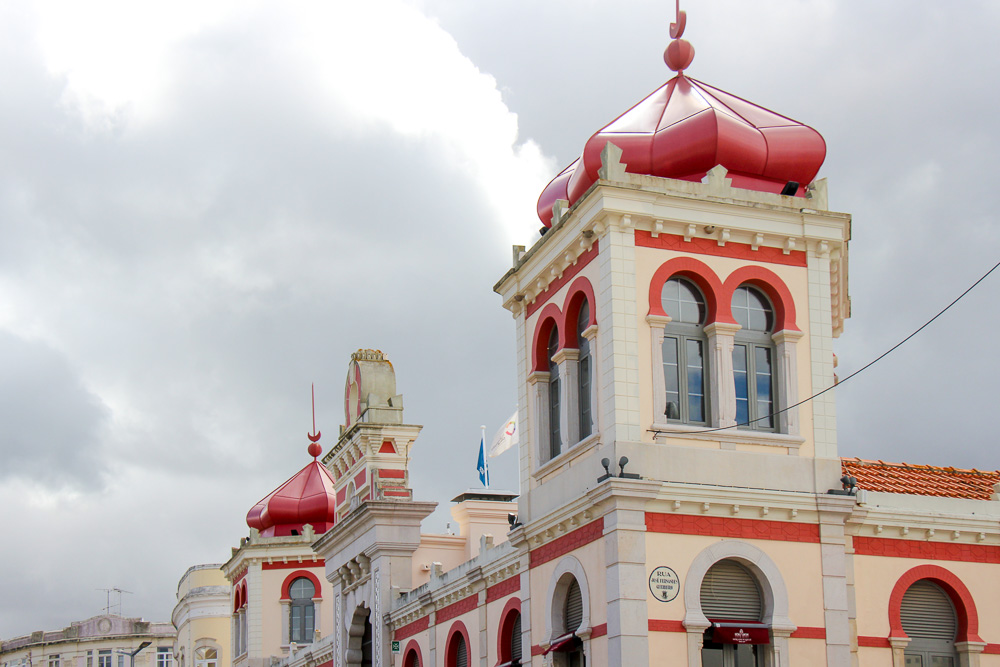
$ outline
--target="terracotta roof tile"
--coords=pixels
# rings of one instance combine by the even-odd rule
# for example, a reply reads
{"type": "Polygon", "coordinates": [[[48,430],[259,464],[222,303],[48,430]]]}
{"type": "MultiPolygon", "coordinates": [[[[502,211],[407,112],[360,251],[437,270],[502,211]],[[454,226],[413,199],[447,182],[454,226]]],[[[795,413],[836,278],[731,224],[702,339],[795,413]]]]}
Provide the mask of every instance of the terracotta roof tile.
{"type": "Polygon", "coordinates": [[[843,458],[842,463],[843,474],[857,478],[859,488],[879,492],[985,500],[990,500],[996,492],[995,486],[1000,482],[1000,471],[985,471],[900,463],[887,463],[880,460],[873,461],[856,458],[851,459],[843,458]]]}

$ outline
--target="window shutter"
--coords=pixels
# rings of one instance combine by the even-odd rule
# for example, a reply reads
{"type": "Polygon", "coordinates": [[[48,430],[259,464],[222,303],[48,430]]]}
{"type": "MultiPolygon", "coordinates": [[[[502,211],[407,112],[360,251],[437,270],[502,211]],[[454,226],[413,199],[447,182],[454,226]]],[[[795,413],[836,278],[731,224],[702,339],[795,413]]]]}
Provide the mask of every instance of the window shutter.
{"type": "Polygon", "coordinates": [[[901,620],[903,628],[907,635],[914,639],[928,639],[954,641],[957,631],[957,619],[952,603],[948,596],[939,586],[928,580],[922,580],[915,583],[905,592],[901,605],[901,620]]]}
{"type": "Polygon", "coordinates": [[[761,621],[761,597],[756,581],[747,569],[735,561],[724,560],[716,563],[707,572],[702,582],[700,595],[703,612],[707,618],[715,620],[761,621]]]}
{"type": "Polygon", "coordinates": [[[567,591],[564,613],[565,627],[565,631],[569,633],[577,631],[582,624],[583,616],[582,593],[578,582],[574,578],[567,591]]]}
{"type": "Polygon", "coordinates": [[[510,652],[511,661],[520,661],[522,657],[522,642],[521,619],[520,613],[518,614],[513,623],[510,652]]]}
{"type": "Polygon", "coordinates": [[[468,650],[463,636],[459,634],[456,641],[457,644],[456,649],[456,667],[468,667],[468,650]]]}

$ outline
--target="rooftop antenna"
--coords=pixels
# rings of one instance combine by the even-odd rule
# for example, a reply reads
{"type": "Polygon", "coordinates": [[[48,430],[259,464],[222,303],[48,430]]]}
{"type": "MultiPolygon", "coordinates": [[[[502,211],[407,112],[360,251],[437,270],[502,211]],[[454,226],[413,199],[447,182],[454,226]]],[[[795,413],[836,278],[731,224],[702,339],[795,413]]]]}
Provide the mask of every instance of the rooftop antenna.
{"type": "Polygon", "coordinates": [[[106,615],[116,615],[121,616],[122,602],[121,596],[123,593],[128,594],[132,594],[132,592],[116,587],[110,588],[101,588],[95,589],[106,592],[106,606],[103,610],[106,615]],[[112,605],[112,596],[113,592],[117,597],[117,601],[112,605]]]}

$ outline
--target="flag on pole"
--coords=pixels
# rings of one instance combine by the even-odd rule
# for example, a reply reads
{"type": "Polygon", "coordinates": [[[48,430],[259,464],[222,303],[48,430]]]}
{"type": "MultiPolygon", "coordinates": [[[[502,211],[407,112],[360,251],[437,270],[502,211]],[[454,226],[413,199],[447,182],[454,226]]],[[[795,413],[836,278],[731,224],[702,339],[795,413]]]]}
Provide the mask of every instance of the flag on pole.
{"type": "Polygon", "coordinates": [[[489,457],[496,457],[519,443],[519,438],[517,426],[517,409],[508,421],[497,431],[493,438],[489,452],[489,457]]]}
{"type": "Polygon", "coordinates": [[[488,466],[485,451],[485,437],[484,434],[481,438],[481,442],[478,461],[478,468],[479,478],[484,487],[488,489],[489,487],[489,477],[488,466]]]}

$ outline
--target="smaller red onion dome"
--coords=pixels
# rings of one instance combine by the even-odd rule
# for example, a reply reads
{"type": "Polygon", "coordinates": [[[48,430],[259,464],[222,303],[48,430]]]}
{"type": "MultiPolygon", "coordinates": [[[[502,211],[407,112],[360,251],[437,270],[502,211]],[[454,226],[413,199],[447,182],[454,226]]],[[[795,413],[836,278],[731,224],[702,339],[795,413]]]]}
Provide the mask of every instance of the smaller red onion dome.
{"type": "MultiPolygon", "coordinates": [[[[734,187],[778,194],[790,180],[799,183],[798,197],[815,177],[825,159],[826,143],[815,129],[679,73],[661,87],[593,135],[586,143],[581,157],[552,180],[541,193],[537,206],[538,215],[546,226],[551,226],[552,206],[559,198],[574,203],[597,181],[603,147],[610,141],[621,149],[626,172],[698,182],[716,165],[725,166],[734,187]]],[[[670,43],[678,53],[667,53],[668,64],[679,69],[690,63],[694,51],[682,39],[670,43]]]]}
{"type": "MultiPolygon", "coordinates": [[[[259,530],[262,537],[285,536],[302,533],[304,524],[311,524],[317,534],[323,533],[334,526],[336,511],[336,492],[332,475],[316,458],[278,488],[259,502],[248,512],[246,521],[249,526],[259,530]]],[[[311,443],[310,453],[319,448],[318,443],[311,443]]]]}

